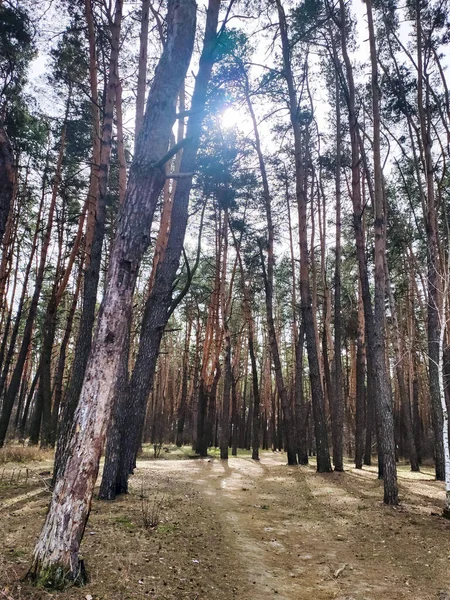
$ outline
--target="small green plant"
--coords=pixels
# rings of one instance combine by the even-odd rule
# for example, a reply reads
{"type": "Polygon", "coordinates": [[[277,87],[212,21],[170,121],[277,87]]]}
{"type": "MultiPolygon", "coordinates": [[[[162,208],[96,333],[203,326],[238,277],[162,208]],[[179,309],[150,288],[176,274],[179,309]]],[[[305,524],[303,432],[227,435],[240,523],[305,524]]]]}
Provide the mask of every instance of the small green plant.
{"type": "Polygon", "coordinates": [[[122,525],[128,529],[132,529],[136,526],[135,525],[127,516],[123,515],[119,515],[113,520],[118,524],[122,525]]]}
{"type": "Polygon", "coordinates": [[[10,556],[14,558],[19,558],[19,559],[25,556],[26,554],[26,552],[24,550],[20,549],[13,549],[11,550],[10,551],[10,556]]]}
{"type": "Polygon", "coordinates": [[[171,523],[166,523],[164,524],[159,524],[157,527],[157,532],[161,534],[169,534],[173,533],[176,529],[177,528],[175,524],[171,523]]]}

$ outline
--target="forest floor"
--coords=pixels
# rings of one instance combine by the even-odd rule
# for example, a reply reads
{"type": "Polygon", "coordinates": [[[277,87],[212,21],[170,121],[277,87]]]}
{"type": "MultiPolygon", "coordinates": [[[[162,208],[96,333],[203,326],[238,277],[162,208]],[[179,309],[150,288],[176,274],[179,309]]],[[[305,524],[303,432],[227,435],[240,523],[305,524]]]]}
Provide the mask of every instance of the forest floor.
{"type": "Polygon", "coordinates": [[[22,580],[29,564],[34,544],[44,519],[50,496],[46,483],[51,467],[51,459],[25,464],[7,464],[0,466],[0,599],[117,600],[157,599],[162,600],[401,600],[450,600],[450,523],[439,516],[444,499],[443,485],[434,481],[430,468],[413,475],[406,466],[399,469],[400,507],[393,508],[382,505],[382,482],[378,481],[373,466],[357,471],[348,464],[344,473],[318,474],[313,467],[287,467],[283,454],[263,453],[259,464],[247,457],[230,458],[227,465],[216,458],[179,460],[186,455],[170,451],[158,460],[141,459],[131,482],[131,493],[112,502],[94,501],[81,551],[92,580],[86,587],[51,593],[34,588],[22,580]],[[159,523],[146,529],[143,521],[153,518],[159,523]]]}

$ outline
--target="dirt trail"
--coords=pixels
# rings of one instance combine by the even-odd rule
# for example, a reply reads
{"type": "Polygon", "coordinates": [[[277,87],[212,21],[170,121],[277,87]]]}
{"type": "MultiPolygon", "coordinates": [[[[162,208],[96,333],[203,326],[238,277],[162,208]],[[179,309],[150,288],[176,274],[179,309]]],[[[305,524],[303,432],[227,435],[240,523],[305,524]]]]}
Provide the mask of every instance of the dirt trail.
{"type": "Polygon", "coordinates": [[[444,498],[443,485],[434,481],[430,471],[415,474],[402,467],[399,473],[401,506],[395,509],[382,505],[382,482],[377,480],[374,467],[358,471],[349,467],[344,473],[316,474],[314,467],[287,467],[284,454],[263,453],[259,464],[248,458],[230,458],[227,464],[217,459],[175,460],[139,460],[137,470],[130,482],[130,494],[111,503],[95,500],[81,548],[92,581],[82,590],[75,588],[50,594],[20,581],[30,563],[33,547],[45,517],[49,496],[40,481],[0,486],[0,596],[21,600],[147,600],[450,600],[450,523],[439,516],[444,498]],[[151,514],[156,508],[157,526],[150,528],[143,527],[143,513],[151,514]]]}
{"type": "Polygon", "coordinates": [[[245,459],[230,459],[227,464],[212,459],[181,462],[141,463],[141,469],[155,473],[169,472],[196,486],[205,502],[224,529],[228,547],[239,562],[238,571],[230,576],[242,586],[240,592],[246,600],[259,600],[277,598],[281,600],[375,599],[392,600],[410,598],[416,600],[443,598],[450,592],[450,524],[432,513],[439,513],[443,498],[442,485],[433,481],[431,475],[400,473],[400,491],[405,500],[398,509],[382,506],[382,490],[374,469],[322,475],[316,473],[312,467],[286,467],[282,456],[265,454],[259,464],[245,459]]]}

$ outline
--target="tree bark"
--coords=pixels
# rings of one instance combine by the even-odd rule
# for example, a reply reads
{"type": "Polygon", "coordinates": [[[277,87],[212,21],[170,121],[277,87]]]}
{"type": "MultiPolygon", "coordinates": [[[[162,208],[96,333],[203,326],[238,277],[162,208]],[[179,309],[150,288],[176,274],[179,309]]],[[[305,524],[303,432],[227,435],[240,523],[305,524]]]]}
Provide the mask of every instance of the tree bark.
{"type": "MultiPolygon", "coordinates": [[[[230,435],[230,415],[231,393],[232,379],[233,375],[232,371],[231,350],[231,336],[229,328],[230,310],[230,303],[227,299],[227,292],[226,288],[227,278],[228,244],[228,210],[226,207],[224,211],[222,234],[223,240],[223,250],[220,299],[220,308],[223,332],[224,346],[225,353],[224,360],[224,380],[222,402],[222,411],[220,417],[220,458],[223,460],[228,460],[228,451],[230,435]]],[[[234,273],[231,279],[229,294],[231,294],[233,285],[234,273]]]]}
{"type": "MultiPolygon", "coordinates": [[[[335,470],[343,471],[343,441],[344,419],[344,409],[342,375],[342,331],[341,298],[341,263],[342,259],[341,236],[341,138],[341,120],[340,89],[338,76],[336,72],[335,77],[336,127],[336,167],[335,182],[336,204],[336,241],[334,287],[334,365],[333,376],[334,390],[330,400],[332,407],[333,462],[335,470]]],[[[333,41],[333,52],[336,52],[334,39],[333,41]]]]}
{"type": "Polygon", "coordinates": [[[91,112],[93,125],[92,138],[93,147],[89,189],[88,194],[88,217],[86,231],[86,253],[83,295],[83,305],[70,380],[66,391],[64,404],[59,422],[53,479],[53,484],[60,472],[64,469],[69,441],[73,431],[74,416],[79,400],[88,358],[91,348],[97,302],[97,294],[101,265],[103,244],[105,233],[105,206],[107,195],[111,150],[114,103],[118,82],[118,58],[120,43],[120,34],[123,0],[116,0],[116,12],[112,29],[110,58],[103,124],[100,134],[100,121],[96,45],[92,0],[85,0],[85,12],[88,29],[89,55],[89,73],[91,97],[91,112]]]}
{"type": "Polygon", "coordinates": [[[177,447],[181,447],[183,444],[183,437],[185,426],[188,398],[188,384],[190,368],[189,367],[189,354],[192,326],[192,320],[186,311],[186,333],[182,367],[182,378],[179,404],[177,414],[177,422],[176,443],[177,447]]]}
{"type": "Polygon", "coordinates": [[[28,419],[29,412],[39,378],[39,368],[34,375],[30,389],[28,393],[23,412],[20,422],[18,433],[18,437],[20,441],[25,439],[25,435],[26,427],[28,419]]]}
{"type": "Polygon", "coordinates": [[[375,291],[373,341],[373,361],[376,387],[375,394],[377,417],[379,424],[379,441],[383,464],[384,492],[384,503],[391,505],[398,505],[398,494],[396,464],[393,411],[390,386],[386,363],[385,307],[386,291],[386,276],[385,271],[386,257],[386,219],[383,189],[383,177],[381,163],[380,117],[380,91],[378,79],[378,66],[372,10],[372,0],[366,0],[369,35],[370,54],[372,74],[373,150],[374,175],[375,251],[375,270],[374,275],[375,291]]]}
{"type": "Polygon", "coordinates": [[[43,585],[58,587],[69,581],[82,581],[85,577],[79,555],[79,548],[89,514],[107,427],[111,412],[114,388],[117,380],[119,361],[125,344],[132,307],[132,297],[141,259],[149,244],[150,228],[157,200],[165,180],[164,164],[171,130],[174,123],[176,98],[190,61],[195,36],[196,7],[193,1],[169,0],[167,21],[168,27],[167,42],[157,67],[148,99],[144,122],[130,174],[125,200],[119,215],[116,234],[109,267],[106,291],[74,421],[74,434],[68,447],[68,457],[63,472],[57,477],[49,511],[34,552],[33,562],[29,574],[33,580],[43,585]]]}
{"type": "Polygon", "coordinates": [[[67,350],[72,332],[73,322],[78,301],[82,279],[82,267],[80,266],[75,290],[73,294],[72,302],[69,311],[66,327],[61,345],[53,383],[54,395],[54,401],[52,409],[51,422],[51,428],[49,436],[49,444],[54,447],[56,440],[57,427],[62,398],[63,398],[63,382],[67,350]]]}
{"type": "MultiPolygon", "coordinates": [[[[379,478],[384,475],[384,461],[382,454],[386,455],[388,463],[388,476],[385,480],[385,500],[389,503],[397,503],[397,497],[395,455],[395,445],[393,439],[393,417],[388,386],[383,339],[384,325],[384,293],[382,289],[384,285],[384,274],[380,273],[378,264],[377,281],[377,322],[380,322],[380,331],[376,335],[374,324],[374,315],[370,291],[363,225],[363,213],[361,197],[360,158],[360,135],[356,109],[353,70],[350,60],[347,47],[346,14],[344,2],[339,0],[340,13],[339,24],[341,36],[341,47],[347,78],[344,88],[348,107],[352,160],[352,188],[351,195],[353,207],[353,220],[358,264],[364,310],[368,390],[367,399],[367,417],[371,417],[371,403],[373,398],[376,405],[377,438],[380,450],[379,455],[379,478]],[[392,454],[394,454],[394,460],[392,465],[392,454]]],[[[382,228],[384,220],[376,219],[376,228],[377,259],[383,256],[384,240],[382,228]]],[[[376,184],[381,186],[382,182],[379,175],[380,182],[376,184]]],[[[381,202],[383,202],[382,191],[381,192],[381,202]]],[[[341,68],[337,63],[336,68],[341,68]]]]}
{"type": "Polygon", "coordinates": [[[427,310],[428,364],[431,411],[434,434],[434,455],[437,480],[445,481],[445,461],[443,439],[443,417],[439,386],[439,364],[440,300],[440,267],[438,239],[438,224],[436,210],[436,199],[434,185],[434,166],[433,162],[431,130],[433,126],[432,122],[430,102],[430,85],[429,74],[424,66],[422,31],[420,8],[420,3],[416,2],[416,32],[417,54],[417,101],[420,124],[420,133],[425,162],[426,194],[426,213],[424,217],[427,240],[427,291],[428,295],[427,310]],[[424,95],[424,80],[427,84],[424,95]]]}
{"type": "Polygon", "coordinates": [[[303,160],[302,138],[298,116],[297,95],[295,89],[291,64],[290,49],[285,12],[280,0],[276,0],[280,25],[284,71],[284,75],[288,89],[290,118],[294,136],[296,190],[299,221],[300,261],[300,291],[302,315],[305,330],[310,376],[315,436],[316,440],[317,466],[318,472],[330,472],[332,468],[330,458],[325,413],[325,405],[321,378],[317,344],[317,335],[312,308],[312,299],[309,279],[307,223],[307,202],[303,160]]]}
{"type": "Polygon", "coordinates": [[[308,465],[308,442],[307,437],[309,413],[309,406],[306,401],[303,386],[303,364],[304,350],[305,328],[302,321],[300,328],[298,338],[295,349],[295,366],[294,395],[297,443],[297,452],[299,464],[304,465],[308,465]]]}
{"type": "Polygon", "coordinates": [[[207,451],[212,439],[213,417],[215,410],[215,401],[217,384],[220,378],[220,355],[223,339],[223,330],[220,326],[219,320],[221,261],[222,248],[221,250],[222,238],[216,215],[215,272],[214,282],[209,304],[203,347],[198,403],[196,451],[201,456],[207,457],[207,451]]]}
{"type": "Polygon", "coordinates": [[[252,460],[259,460],[260,436],[261,422],[260,413],[261,411],[260,406],[261,402],[258,378],[258,370],[254,346],[255,334],[254,320],[252,312],[250,293],[245,280],[245,271],[239,244],[233,231],[232,232],[235,248],[239,264],[241,285],[243,296],[243,310],[245,319],[247,323],[248,349],[250,358],[252,375],[253,404],[252,421],[252,460]]]}
{"type": "MultiPolygon", "coordinates": [[[[105,461],[99,493],[99,499],[106,500],[113,500],[116,496],[118,486],[120,494],[120,486],[117,481],[117,475],[121,458],[121,438],[125,422],[125,414],[123,402],[117,401],[114,404],[112,416],[107,433],[107,439],[105,455],[105,461]]],[[[130,324],[127,324],[127,336],[122,351],[119,362],[116,386],[114,394],[116,398],[128,397],[128,386],[129,380],[128,367],[130,344],[130,324]]]]}
{"type": "Polygon", "coordinates": [[[11,208],[15,191],[15,183],[17,175],[12,145],[4,128],[0,122],[0,245],[6,229],[8,218],[11,208]]]}
{"type": "Polygon", "coordinates": [[[150,0],[142,0],[141,28],[140,33],[139,64],[138,62],[138,77],[136,93],[136,105],[135,128],[135,152],[139,134],[142,128],[144,116],[146,83],[147,75],[148,34],[149,25],[150,0]]]}
{"type": "Polygon", "coordinates": [[[308,465],[307,438],[308,407],[306,404],[303,389],[303,355],[305,331],[302,321],[299,329],[297,320],[298,315],[296,264],[294,253],[294,246],[290,203],[289,182],[288,175],[285,168],[284,176],[285,190],[288,217],[289,237],[290,253],[292,273],[292,319],[293,347],[295,358],[295,362],[293,376],[293,402],[295,425],[295,432],[297,459],[300,465],[308,465]]]}
{"type": "MultiPolygon", "coordinates": [[[[356,365],[356,400],[355,433],[355,466],[358,470],[362,468],[364,459],[365,443],[364,437],[366,414],[366,388],[365,381],[366,377],[365,352],[364,327],[364,315],[361,294],[361,285],[359,282],[358,291],[358,317],[357,340],[356,365]]],[[[369,461],[371,450],[371,439],[369,445],[369,461]]]]}
{"type": "Polygon", "coordinates": [[[267,223],[267,270],[265,266],[262,249],[260,249],[261,261],[263,269],[268,334],[275,376],[276,383],[282,406],[286,438],[286,446],[289,465],[296,465],[297,461],[295,445],[295,433],[292,406],[289,400],[282,369],[278,343],[275,328],[273,312],[273,295],[275,259],[274,254],[274,228],[272,216],[271,197],[266,169],[256,118],[251,101],[248,79],[244,71],[245,81],[245,98],[252,122],[255,140],[255,146],[258,158],[263,188],[263,194],[267,223]]]}
{"type": "MultiPolygon", "coordinates": [[[[3,326],[3,332],[2,341],[0,349],[0,364],[2,368],[0,380],[0,396],[2,396],[7,379],[11,362],[13,358],[25,303],[27,294],[27,289],[29,277],[37,247],[37,243],[38,233],[40,229],[43,204],[44,192],[43,193],[38,212],[38,217],[31,249],[22,284],[22,289],[15,315],[14,324],[10,332],[13,312],[13,302],[11,302],[7,312],[6,321],[3,326]],[[8,344],[8,350],[5,349],[8,344]]],[[[13,280],[12,297],[14,300],[16,291],[19,273],[19,266],[20,252],[18,246],[13,280]]]]}
{"type": "Polygon", "coordinates": [[[410,400],[404,376],[403,362],[404,352],[398,319],[395,301],[391,287],[389,270],[386,262],[386,284],[390,307],[392,324],[393,326],[392,345],[394,350],[395,364],[395,368],[401,407],[401,412],[407,439],[408,450],[408,454],[411,466],[411,471],[416,472],[420,471],[418,456],[414,437],[413,424],[411,414],[411,409],[410,400]]]}
{"type": "MultiPolygon", "coordinates": [[[[122,482],[127,480],[134,467],[135,458],[140,442],[145,415],[147,399],[152,386],[160,344],[164,330],[171,313],[173,286],[178,269],[183,246],[188,217],[189,198],[192,185],[192,175],[177,180],[173,202],[169,235],[163,257],[157,264],[151,293],[146,301],[136,362],[130,380],[130,393],[124,430],[122,440],[122,458],[118,477],[122,482]]],[[[217,29],[220,0],[210,0],[208,11],[202,52],[192,98],[190,114],[186,134],[189,144],[184,148],[180,168],[181,173],[189,174],[194,173],[204,113],[208,85],[214,61],[214,55],[217,43],[217,29]]],[[[120,492],[124,493],[128,490],[126,485],[120,492]]]]}

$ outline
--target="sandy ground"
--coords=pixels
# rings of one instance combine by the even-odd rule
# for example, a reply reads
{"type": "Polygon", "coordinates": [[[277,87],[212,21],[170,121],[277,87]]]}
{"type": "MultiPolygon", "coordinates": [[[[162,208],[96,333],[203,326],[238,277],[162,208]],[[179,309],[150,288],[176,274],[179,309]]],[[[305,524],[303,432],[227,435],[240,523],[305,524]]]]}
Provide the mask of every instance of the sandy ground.
{"type": "Polygon", "coordinates": [[[393,509],[382,504],[382,482],[377,481],[374,467],[358,471],[349,467],[344,473],[318,475],[313,467],[287,467],[284,455],[264,453],[259,464],[247,458],[231,458],[227,464],[215,459],[175,460],[141,460],[132,481],[131,495],[109,503],[95,501],[81,550],[92,580],[87,586],[50,594],[20,581],[27,569],[34,543],[43,521],[49,498],[44,479],[49,463],[33,465],[26,483],[22,475],[11,481],[8,470],[0,479],[0,599],[55,598],[59,599],[116,600],[149,598],[163,600],[332,600],[450,600],[450,523],[439,516],[444,498],[443,485],[434,481],[430,469],[416,475],[401,467],[399,474],[401,506],[393,509]],[[159,524],[149,530],[143,526],[143,516],[153,513],[157,513],[159,524]]]}

